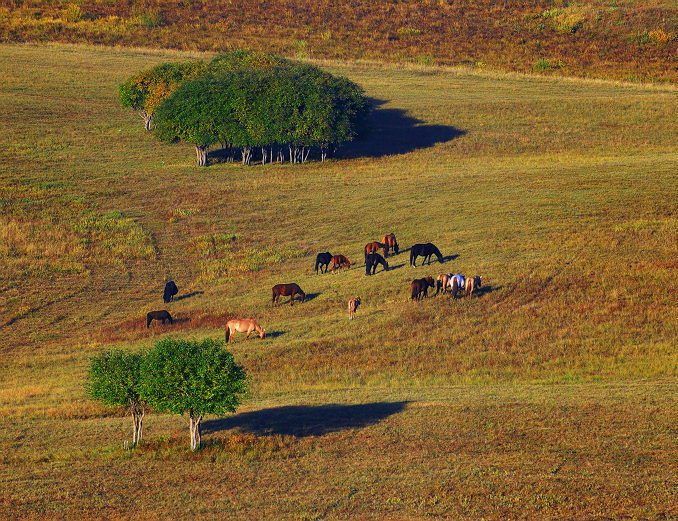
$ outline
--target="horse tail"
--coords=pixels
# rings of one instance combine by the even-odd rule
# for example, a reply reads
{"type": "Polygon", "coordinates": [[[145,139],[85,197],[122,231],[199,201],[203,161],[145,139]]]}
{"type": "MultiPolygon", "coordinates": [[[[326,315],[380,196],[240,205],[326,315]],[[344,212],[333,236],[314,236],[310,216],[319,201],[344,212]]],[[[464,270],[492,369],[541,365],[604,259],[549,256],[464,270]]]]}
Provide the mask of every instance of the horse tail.
{"type": "Polygon", "coordinates": [[[320,260],[319,256],[316,257],[315,265],[315,269],[316,275],[318,272],[318,268],[320,261],[320,260]]]}
{"type": "Polygon", "coordinates": [[[152,320],[151,313],[147,314],[147,326],[145,327],[149,328],[152,320]]]}
{"type": "Polygon", "coordinates": [[[230,328],[227,323],[225,333],[225,342],[229,342],[230,334],[230,328]]]}

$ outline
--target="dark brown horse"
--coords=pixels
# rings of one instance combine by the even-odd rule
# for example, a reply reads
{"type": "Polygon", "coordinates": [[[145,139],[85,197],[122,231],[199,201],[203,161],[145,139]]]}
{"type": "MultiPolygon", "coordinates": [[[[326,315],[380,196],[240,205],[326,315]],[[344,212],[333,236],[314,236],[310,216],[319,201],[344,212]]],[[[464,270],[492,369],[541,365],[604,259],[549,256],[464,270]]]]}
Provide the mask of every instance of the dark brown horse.
{"type": "Polygon", "coordinates": [[[365,258],[372,253],[376,253],[381,248],[384,252],[384,256],[388,255],[387,254],[387,244],[381,243],[374,241],[376,242],[371,242],[366,244],[364,250],[365,258]]]}
{"type": "Polygon", "coordinates": [[[174,300],[174,296],[178,293],[178,289],[174,281],[168,281],[165,286],[163,296],[163,302],[168,303],[174,300]]]}
{"type": "Polygon", "coordinates": [[[159,310],[157,311],[152,311],[147,314],[147,328],[149,328],[152,320],[157,320],[161,321],[164,326],[166,319],[171,324],[174,322],[170,314],[167,310],[159,310]]]}
{"type": "Polygon", "coordinates": [[[416,300],[420,300],[422,293],[424,297],[428,297],[427,292],[429,287],[433,288],[435,284],[433,279],[430,275],[426,277],[421,279],[416,279],[412,281],[411,286],[411,299],[416,300]]]}
{"type": "Polygon", "coordinates": [[[396,238],[395,234],[391,233],[392,234],[385,235],[382,239],[382,244],[386,245],[385,256],[390,250],[397,254],[399,253],[399,247],[396,238]]]}
{"type": "Polygon", "coordinates": [[[339,268],[344,268],[350,269],[350,263],[348,259],[343,255],[336,255],[332,257],[332,269],[333,273],[339,268]]]}
{"type": "Polygon", "coordinates": [[[366,275],[373,275],[376,271],[378,264],[381,264],[385,272],[389,270],[388,262],[380,254],[376,253],[372,253],[367,255],[365,259],[366,275]]]}
{"type": "Polygon", "coordinates": [[[280,296],[291,296],[290,305],[293,305],[295,295],[300,295],[300,300],[303,304],[305,298],[305,294],[301,288],[295,283],[290,283],[288,284],[281,284],[275,285],[272,289],[272,307],[273,305],[277,306],[279,301],[280,296]]]}

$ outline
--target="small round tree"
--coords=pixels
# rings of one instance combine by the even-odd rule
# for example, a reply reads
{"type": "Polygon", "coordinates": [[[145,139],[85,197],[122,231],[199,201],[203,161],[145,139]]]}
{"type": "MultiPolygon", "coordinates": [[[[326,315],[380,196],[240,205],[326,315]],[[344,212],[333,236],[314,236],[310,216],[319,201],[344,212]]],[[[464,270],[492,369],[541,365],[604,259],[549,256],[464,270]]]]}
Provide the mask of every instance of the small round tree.
{"type": "Polygon", "coordinates": [[[87,388],[89,396],[110,406],[129,406],[133,422],[133,432],[132,445],[136,446],[142,438],[143,432],[143,420],[145,412],[144,401],[140,394],[141,384],[141,370],[143,355],[138,353],[127,353],[120,350],[112,350],[91,359],[87,388]]]}
{"type": "Polygon", "coordinates": [[[223,349],[222,342],[212,339],[201,340],[165,339],[158,342],[144,359],[142,385],[142,394],[155,410],[188,415],[190,432],[190,445],[192,450],[198,450],[201,440],[200,431],[201,422],[205,414],[222,414],[234,411],[247,391],[247,380],[245,370],[235,363],[232,354],[223,349]]]}
{"type": "Polygon", "coordinates": [[[170,96],[185,79],[193,78],[203,74],[207,71],[207,64],[200,60],[186,62],[164,63],[136,74],[118,87],[118,95],[121,106],[133,109],[143,118],[146,130],[150,130],[154,113],[156,109],[164,99],[170,96]]]}

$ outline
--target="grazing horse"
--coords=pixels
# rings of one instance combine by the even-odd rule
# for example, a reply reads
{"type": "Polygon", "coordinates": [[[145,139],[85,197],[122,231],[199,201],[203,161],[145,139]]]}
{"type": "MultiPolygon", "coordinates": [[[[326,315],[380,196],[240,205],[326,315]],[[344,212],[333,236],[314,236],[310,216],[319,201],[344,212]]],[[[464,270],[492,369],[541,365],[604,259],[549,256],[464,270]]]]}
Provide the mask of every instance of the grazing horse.
{"type": "Polygon", "coordinates": [[[336,255],[331,258],[332,264],[332,268],[333,274],[337,268],[345,268],[350,269],[350,263],[348,259],[343,255],[336,255]]]}
{"type": "Polygon", "coordinates": [[[168,303],[174,299],[174,295],[178,294],[178,289],[174,281],[168,281],[165,286],[163,295],[163,299],[164,303],[168,303]]]}
{"type": "Polygon", "coordinates": [[[361,298],[360,297],[356,297],[348,301],[348,306],[349,318],[351,321],[354,317],[356,311],[361,302],[361,298]]]}
{"type": "Polygon", "coordinates": [[[466,278],[465,285],[465,296],[470,297],[475,289],[481,287],[482,277],[480,276],[470,277],[466,278]]]}
{"type": "Polygon", "coordinates": [[[386,245],[385,257],[388,252],[390,248],[395,254],[399,254],[399,247],[396,238],[395,234],[391,233],[392,234],[385,235],[382,239],[382,243],[386,245]]]}
{"type": "Polygon", "coordinates": [[[427,292],[429,287],[434,287],[434,279],[430,276],[420,279],[416,279],[412,281],[411,286],[411,300],[420,300],[422,293],[424,297],[428,297],[427,292]]]}
{"type": "Polygon", "coordinates": [[[384,252],[384,256],[387,256],[387,252],[388,248],[386,244],[377,242],[371,242],[366,244],[364,249],[365,259],[370,253],[375,253],[381,248],[384,252]]]}
{"type": "Polygon", "coordinates": [[[169,324],[173,324],[173,320],[170,314],[167,310],[160,310],[156,311],[152,311],[147,314],[147,328],[149,328],[152,320],[160,320],[164,326],[166,320],[169,321],[169,324]]]}
{"type": "Polygon", "coordinates": [[[428,260],[428,264],[430,264],[431,255],[435,255],[440,263],[444,263],[444,259],[438,248],[432,243],[426,243],[424,244],[416,244],[412,246],[410,253],[410,265],[416,266],[416,258],[419,256],[423,256],[424,258],[422,265],[428,260]]]}
{"type": "Polygon", "coordinates": [[[440,274],[436,280],[436,291],[435,295],[437,295],[442,287],[443,294],[447,292],[448,288],[450,285],[450,278],[453,276],[450,274],[440,274]]]}
{"type": "Polygon", "coordinates": [[[292,307],[294,300],[296,294],[300,295],[300,300],[303,304],[305,297],[305,293],[301,289],[296,283],[290,283],[288,284],[281,284],[275,285],[272,289],[272,307],[273,305],[277,306],[279,301],[280,296],[291,296],[290,304],[292,307]]]}
{"type": "Polygon", "coordinates": [[[265,335],[265,330],[252,318],[247,319],[234,319],[230,320],[226,323],[225,340],[226,342],[233,341],[234,335],[235,332],[246,333],[246,341],[253,330],[256,330],[262,340],[265,335]]]}
{"type": "Polygon", "coordinates": [[[450,275],[449,284],[451,293],[453,297],[456,297],[457,292],[460,290],[464,291],[466,278],[460,274],[455,275],[450,275]]]}
{"type": "Polygon", "coordinates": [[[376,253],[371,253],[366,256],[365,264],[366,270],[366,275],[371,275],[375,273],[377,268],[377,264],[381,264],[384,269],[384,271],[388,271],[389,267],[387,261],[380,254],[376,253]]]}
{"type": "Polygon", "coordinates": [[[316,258],[315,265],[315,271],[317,275],[319,266],[320,266],[320,272],[323,273],[323,265],[325,268],[324,273],[326,273],[328,269],[329,265],[332,260],[332,256],[330,252],[324,252],[318,254],[316,258]]]}

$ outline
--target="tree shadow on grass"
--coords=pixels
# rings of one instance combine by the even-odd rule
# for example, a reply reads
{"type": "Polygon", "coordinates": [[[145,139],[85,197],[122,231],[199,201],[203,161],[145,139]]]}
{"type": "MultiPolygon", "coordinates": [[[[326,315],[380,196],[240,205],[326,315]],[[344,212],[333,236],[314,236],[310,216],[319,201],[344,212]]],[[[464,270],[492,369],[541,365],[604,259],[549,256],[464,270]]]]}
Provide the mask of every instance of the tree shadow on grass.
{"type": "Polygon", "coordinates": [[[203,426],[203,433],[211,433],[236,428],[259,435],[290,435],[298,437],[319,436],[333,432],[349,429],[362,428],[375,424],[384,419],[403,410],[408,402],[381,402],[351,405],[333,404],[314,406],[286,406],[266,409],[238,414],[230,417],[204,421],[203,426]]]}
{"type": "Polygon", "coordinates": [[[418,119],[407,115],[405,109],[391,108],[379,108],[388,101],[377,99],[371,99],[373,109],[368,122],[370,129],[369,134],[362,140],[347,144],[341,147],[337,153],[337,157],[342,158],[373,157],[377,158],[381,157],[408,153],[418,149],[431,147],[438,143],[448,142],[466,134],[466,131],[447,125],[429,125],[418,119]]]}

